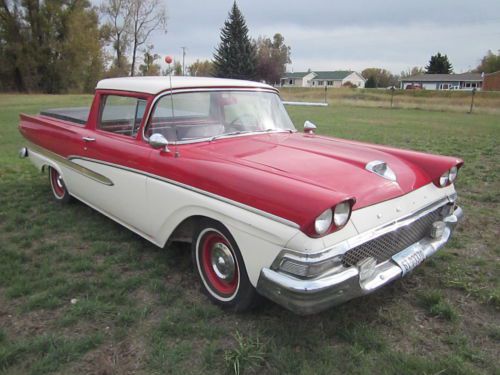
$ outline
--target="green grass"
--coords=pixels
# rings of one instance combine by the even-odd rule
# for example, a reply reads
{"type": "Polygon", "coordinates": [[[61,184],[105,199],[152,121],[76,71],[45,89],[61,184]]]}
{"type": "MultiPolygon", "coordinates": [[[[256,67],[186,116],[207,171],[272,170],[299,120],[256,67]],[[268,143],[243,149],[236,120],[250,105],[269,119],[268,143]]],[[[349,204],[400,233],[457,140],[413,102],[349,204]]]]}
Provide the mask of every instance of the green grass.
{"type": "Polygon", "coordinates": [[[245,337],[238,332],[234,336],[236,343],[236,347],[227,350],[224,355],[224,359],[229,370],[235,373],[233,375],[239,375],[246,371],[252,371],[261,367],[265,360],[265,349],[264,344],[260,341],[258,336],[254,338],[252,337],[245,337]]]}
{"type": "Polygon", "coordinates": [[[437,316],[450,321],[456,321],[459,317],[454,309],[443,297],[442,292],[435,290],[429,290],[423,292],[419,295],[419,299],[424,309],[432,316],[437,316]]]}
{"type": "MultiPolygon", "coordinates": [[[[90,373],[221,374],[374,374],[486,374],[500,371],[497,363],[500,321],[499,228],[499,153],[500,124],[498,115],[478,112],[471,115],[457,112],[378,108],[346,105],[347,101],[333,99],[327,108],[289,108],[293,121],[299,129],[307,118],[318,125],[319,133],[442,154],[456,155],[466,160],[456,185],[466,217],[450,244],[406,278],[376,293],[313,316],[299,317],[271,303],[266,303],[254,312],[238,315],[226,313],[211,305],[201,293],[190,260],[189,247],[176,245],[166,250],[159,249],[81,203],[62,206],[52,201],[47,176],[39,173],[28,161],[16,158],[23,141],[17,130],[19,112],[35,113],[46,107],[89,105],[92,96],[0,95],[0,374],[90,373]]],[[[428,94],[418,94],[419,100],[435,100],[428,94]]],[[[453,94],[449,105],[455,105],[453,94]]]]}

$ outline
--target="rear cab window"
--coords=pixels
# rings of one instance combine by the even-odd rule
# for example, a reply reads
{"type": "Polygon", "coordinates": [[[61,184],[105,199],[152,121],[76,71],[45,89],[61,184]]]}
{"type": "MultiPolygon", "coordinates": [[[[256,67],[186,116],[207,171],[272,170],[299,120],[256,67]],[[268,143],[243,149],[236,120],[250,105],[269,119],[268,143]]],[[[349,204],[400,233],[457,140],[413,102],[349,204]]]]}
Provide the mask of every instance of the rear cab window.
{"type": "Polygon", "coordinates": [[[170,142],[193,139],[210,136],[218,134],[224,130],[224,126],[214,114],[214,107],[209,93],[201,92],[194,92],[190,93],[180,93],[173,96],[168,95],[161,98],[156,105],[152,119],[145,133],[146,137],[150,136],[154,133],[160,133],[170,142]]]}
{"type": "Polygon", "coordinates": [[[126,136],[135,137],[140,127],[144,114],[147,103],[144,99],[127,96],[113,95],[103,95],[101,99],[100,113],[97,128],[100,130],[126,136]]]}

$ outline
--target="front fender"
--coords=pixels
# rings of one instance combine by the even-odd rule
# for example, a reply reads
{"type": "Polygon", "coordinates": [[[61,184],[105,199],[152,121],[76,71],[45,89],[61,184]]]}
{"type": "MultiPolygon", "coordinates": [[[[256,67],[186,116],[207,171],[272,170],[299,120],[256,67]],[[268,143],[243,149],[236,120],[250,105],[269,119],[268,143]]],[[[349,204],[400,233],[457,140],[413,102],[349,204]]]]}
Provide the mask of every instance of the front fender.
{"type": "Polygon", "coordinates": [[[255,287],[262,267],[270,266],[285,244],[299,231],[298,227],[288,225],[229,202],[164,181],[148,177],[147,183],[148,207],[153,235],[156,243],[165,245],[170,236],[180,223],[193,216],[204,216],[220,222],[229,230],[238,245],[245,263],[250,280],[255,287]]]}

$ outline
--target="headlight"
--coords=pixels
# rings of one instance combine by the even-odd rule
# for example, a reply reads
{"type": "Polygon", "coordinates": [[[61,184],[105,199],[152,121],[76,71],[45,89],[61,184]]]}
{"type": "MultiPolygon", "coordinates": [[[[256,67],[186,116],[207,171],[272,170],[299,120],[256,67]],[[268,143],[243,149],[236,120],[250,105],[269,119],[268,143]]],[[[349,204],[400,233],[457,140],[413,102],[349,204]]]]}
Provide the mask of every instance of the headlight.
{"type": "Polygon", "coordinates": [[[335,207],[334,212],[334,223],[336,227],[340,227],[344,226],[347,222],[349,218],[351,210],[351,206],[349,202],[347,201],[339,204],[335,207]]]}
{"type": "Polygon", "coordinates": [[[331,225],[332,224],[333,214],[331,209],[327,209],[327,210],[317,217],[315,221],[315,229],[316,233],[321,235],[327,232],[331,225]]]}
{"type": "Polygon", "coordinates": [[[455,181],[457,176],[458,170],[456,166],[455,166],[451,168],[449,172],[449,182],[452,183],[455,181]]]}
{"type": "Polygon", "coordinates": [[[456,179],[458,172],[458,168],[455,166],[449,170],[444,173],[443,174],[440,178],[439,181],[440,186],[443,187],[447,186],[449,184],[453,183],[456,179]]]}
{"type": "Polygon", "coordinates": [[[440,177],[439,182],[439,183],[441,187],[445,187],[448,184],[449,180],[449,171],[447,171],[440,177]]]}

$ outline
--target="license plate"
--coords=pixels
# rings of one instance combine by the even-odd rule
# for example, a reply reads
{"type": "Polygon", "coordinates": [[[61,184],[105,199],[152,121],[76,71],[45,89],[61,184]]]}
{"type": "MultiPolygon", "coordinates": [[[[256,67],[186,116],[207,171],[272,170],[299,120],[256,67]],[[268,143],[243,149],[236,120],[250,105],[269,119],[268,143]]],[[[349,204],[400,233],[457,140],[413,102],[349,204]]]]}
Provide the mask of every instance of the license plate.
{"type": "Polygon", "coordinates": [[[409,272],[422,263],[425,258],[423,251],[417,246],[413,246],[397,254],[392,257],[393,261],[402,269],[402,276],[406,275],[409,272]]]}

